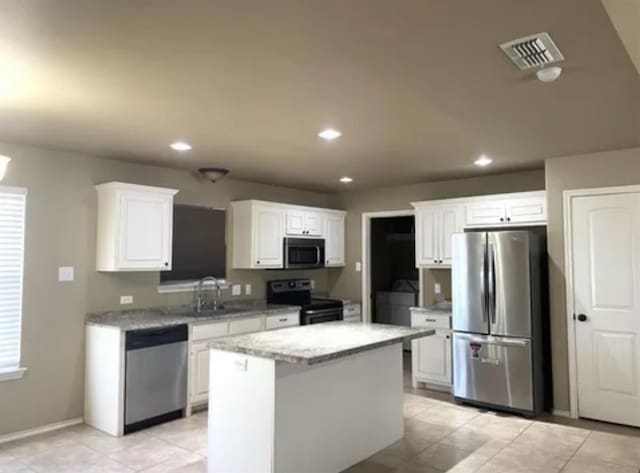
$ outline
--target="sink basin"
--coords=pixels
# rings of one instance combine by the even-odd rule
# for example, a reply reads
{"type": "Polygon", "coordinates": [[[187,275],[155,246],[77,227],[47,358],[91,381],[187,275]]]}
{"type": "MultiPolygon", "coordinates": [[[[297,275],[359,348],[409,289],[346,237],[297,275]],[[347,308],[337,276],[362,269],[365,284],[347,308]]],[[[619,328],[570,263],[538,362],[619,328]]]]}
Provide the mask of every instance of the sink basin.
{"type": "Polygon", "coordinates": [[[222,306],[215,309],[204,309],[199,312],[191,311],[185,314],[186,315],[194,317],[212,317],[232,314],[236,313],[245,312],[249,309],[241,307],[226,307],[222,306]]]}

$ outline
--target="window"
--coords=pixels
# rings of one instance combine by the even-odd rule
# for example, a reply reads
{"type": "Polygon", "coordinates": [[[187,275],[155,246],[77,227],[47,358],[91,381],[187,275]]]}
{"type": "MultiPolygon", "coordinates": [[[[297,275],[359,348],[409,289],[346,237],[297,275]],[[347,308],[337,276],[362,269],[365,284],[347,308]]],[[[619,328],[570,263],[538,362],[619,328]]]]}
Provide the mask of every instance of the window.
{"type": "Polygon", "coordinates": [[[0,186],[0,380],[20,377],[24,369],[20,369],[20,352],[24,251],[25,215],[26,189],[0,186]]]}

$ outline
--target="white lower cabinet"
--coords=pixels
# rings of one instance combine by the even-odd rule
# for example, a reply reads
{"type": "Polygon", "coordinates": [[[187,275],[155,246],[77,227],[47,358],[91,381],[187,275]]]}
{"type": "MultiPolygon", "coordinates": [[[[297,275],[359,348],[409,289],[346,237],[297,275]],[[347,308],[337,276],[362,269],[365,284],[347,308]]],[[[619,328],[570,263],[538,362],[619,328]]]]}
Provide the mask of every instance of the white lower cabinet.
{"type": "Polygon", "coordinates": [[[429,313],[422,311],[412,311],[411,318],[411,327],[424,327],[436,329],[436,334],[412,341],[412,382],[414,387],[418,387],[418,383],[424,383],[435,388],[450,390],[452,383],[452,335],[450,327],[450,314],[441,313],[429,313]]]}
{"type": "Polygon", "coordinates": [[[209,342],[192,343],[190,356],[191,362],[191,371],[190,398],[191,404],[195,404],[207,401],[208,397],[209,383],[209,342]]]}
{"type": "Polygon", "coordinates": [[[271,315],[267,313],[251,317],[240,318],[227,321],[191,325],[190,334],[189,386],[189,406],[195,406],[205,404],[209,398],[209,358],[210,354],[209,343],[212,339],[230,335],[236,335],[299,325],[299,311],[295,311],[271,315]]]}

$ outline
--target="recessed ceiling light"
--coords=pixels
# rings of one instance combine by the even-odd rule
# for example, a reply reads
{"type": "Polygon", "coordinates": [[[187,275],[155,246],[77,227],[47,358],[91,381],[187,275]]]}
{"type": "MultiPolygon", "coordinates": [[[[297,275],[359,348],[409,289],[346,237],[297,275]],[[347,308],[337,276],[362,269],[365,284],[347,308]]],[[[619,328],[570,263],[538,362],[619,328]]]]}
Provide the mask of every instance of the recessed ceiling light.
{"type": "Polygon", "coordinates": [[[342,136],[341,132],[332,128],[328,128],[319,132],[318,135],[321,138],[327,141],[332,141],[342,136]]]}
{"type": "Polygon", "coordinates": [[[478,166],[483,167],[487,166],[492,163],[492,159],[483,154],[478,159],[474,161],[474,164],[478,166]]]}
{"type": "Polygon", "coordinates": [[[192,146],[188,143],[181,141],[176,141],[178,142],[171,143],[170,146],[173,149],[177,151],[188,151],[192,149],[192,146]]]}
{"type": "Polygon", "coordinates": [[[338,179],[343,183],[350,183],[354,180],[351,177],[345,176],[338,179]]]}

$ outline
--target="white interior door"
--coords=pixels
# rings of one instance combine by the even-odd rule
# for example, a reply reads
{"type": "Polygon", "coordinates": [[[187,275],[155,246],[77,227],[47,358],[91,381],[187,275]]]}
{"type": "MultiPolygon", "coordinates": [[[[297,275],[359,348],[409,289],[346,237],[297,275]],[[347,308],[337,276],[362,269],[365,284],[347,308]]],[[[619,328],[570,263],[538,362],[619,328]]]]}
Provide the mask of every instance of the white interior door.
{"type": "Polygon", "coordinates": [[[572,201],[572,249],[573,265],[576,351],[578,386],[578,412],[580,416],[631,425],[640,426],[640,194],[623,194],[575,197],[572,201]]]}

